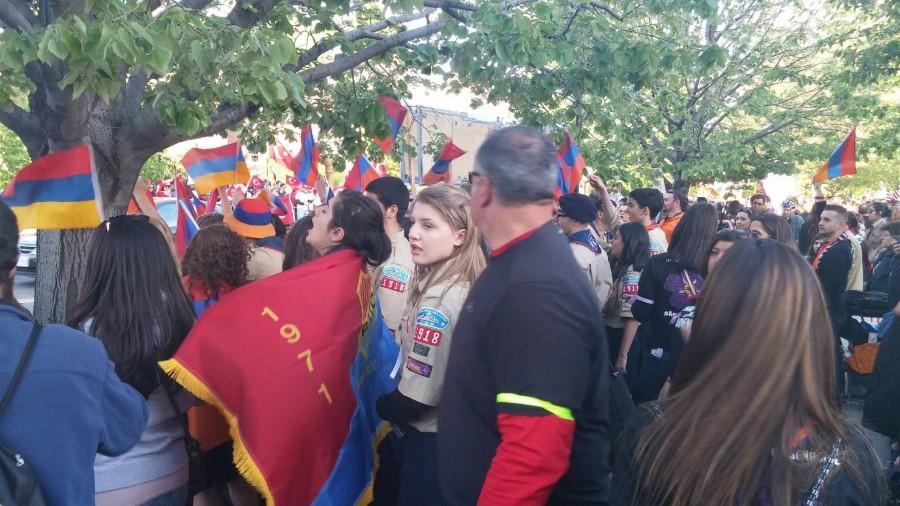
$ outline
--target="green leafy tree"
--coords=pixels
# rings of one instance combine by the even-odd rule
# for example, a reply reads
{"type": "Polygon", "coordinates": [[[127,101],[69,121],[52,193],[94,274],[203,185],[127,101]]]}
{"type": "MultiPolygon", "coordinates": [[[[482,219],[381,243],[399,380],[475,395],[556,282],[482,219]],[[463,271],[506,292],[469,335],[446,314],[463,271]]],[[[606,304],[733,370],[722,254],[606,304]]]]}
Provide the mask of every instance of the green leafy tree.
{"type": "Polygon", "coordinates": [[[569,1],[533,4],[528,12],[484,12],[483,31],[458,42],[454,50],[455,87],[474,87],[490,102],[508,102],[513,112],[530,123],[556,130],[569,129],[582,149],[588,164],[610,179],[626,185],[645,184],[663,175],[683,187],[700,182],[758,179],[770,172],[791,173],[803,161],[819,158],[818,146],[806,142],[809,136],[845,133],[860,118],[877,114],[877,94],[849,85],[837,90],[833,86],[840,73],[831,59],[841,51],[836,41],[857,28],[838,30],[801,3],[781,0],[738,0],[696,5],[652,1],[644,4],[569,1]],[[493,64],[485,66],[482,55],[490,55],[493,64]]]}
{"type": "MultiPolygon", "coordinates": [[[[459,16],[451,1],[427,0],[344,1],[300,2],[284,0],[243,0],[235,3],[212,0],[52,0],[44,2],[0,0],[0,121],[20,138],[32,158],[87,142],[93,146],[96,170],[107,214],[123,211],[142,166],[157,152],[182,141],[242,127],[242,140],[257,150],[284,125],[302,126],[314,121],[344,141],[340,154],[361,151],[370,137],[388,135],[383,108],[373,99],[380,93],[396,94],[405,92],[407,70],[421,71],[436,64],[438,52],[428,42],[459,16]]],[[[41,233],[35,310],[41,321],[62,321],[76,296],[75,289],[83,274],[87,232],[41,233]]]]}
{"type": "Polygon", "coordinates": [[[179,163],[172,159],[161,153],[157,153],[149,158],[141,169],[140,176],[149,181],[153,182],[165,179],[169,179],[173,177],[181,171],[181,167],[179,163]]]}
{"type": "Polygon", "coordinates": [[[1,125],[0,126],[0,188],[4,188],[20,169],[32,161],[25,147],[19,139],[12,131],[1,125]]]}

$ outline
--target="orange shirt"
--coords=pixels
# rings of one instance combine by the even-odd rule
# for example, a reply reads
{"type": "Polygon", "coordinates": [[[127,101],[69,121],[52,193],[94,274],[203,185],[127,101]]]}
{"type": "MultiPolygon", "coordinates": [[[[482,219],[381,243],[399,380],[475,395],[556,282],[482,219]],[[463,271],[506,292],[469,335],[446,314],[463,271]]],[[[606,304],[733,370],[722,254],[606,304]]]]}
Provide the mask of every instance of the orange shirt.
{"type": "Polygon", "coordinates": [[[667,217],[660,223],[660,227],[664,232],[666,236],[666,241],[671,242],[672,233],[673,233],[678,224],[684,216],[684,212],[682,212],[673,217],[667,217]]]}

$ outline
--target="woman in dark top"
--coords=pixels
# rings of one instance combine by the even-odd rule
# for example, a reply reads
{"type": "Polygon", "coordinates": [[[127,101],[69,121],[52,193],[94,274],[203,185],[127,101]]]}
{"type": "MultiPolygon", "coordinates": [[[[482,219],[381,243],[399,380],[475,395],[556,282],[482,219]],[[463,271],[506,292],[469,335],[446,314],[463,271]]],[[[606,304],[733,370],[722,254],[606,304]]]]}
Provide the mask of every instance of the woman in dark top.
{"type": "Polygon", "coordinates": [[[892,271],[896,269],[900,268],[900,258],[895,254],[894,247],[900,237],[900,221],[893,221],[882,225],[872,233],[880,240],[879,245],[883,248],[875,260],[873,266],[872,273],[867,285],[867,291],[889,292],[892,271]]]}
{"type": "Polygon", "coordinates": [[[884,504],[880,465],[864,436],[843,419],[835,403],[834,350],[825,301],[814,273],[796,251],[775,241],[746,240],[734,245],[709,278],[698,305],[691,336],[672,380],[670,394],[665,401],[648,403],[628,425],[618,440],[610,504],[619,505],[873,505],[884,504]]]}
{"type": "Polygon", "coordinates": [[[770,213],[761,213],[753,218],[750,227],[749,234],[753,237],[759,239],[771,239],[782,243],[790,247],[797,248],[797,243],[793,237],[793,233],[787,220],[780,216],[770,213]]]}
{"type": "Polygon", "coordinates": [[[637,359],[639,346],[633,346],[634,338],[639,325],[631,313],[631,299],[637,292],[641,270],[649,260],[649,236],[643,225],[635,222],[622,224],[615,233],[612,239],[610,256],[613,262],[612,274],[614,281],[610,296],[604,308],[604,318],[609,346],[610,361],[621,372],[626,372],[628,359],[637,359]]]}
{"type": "Polygon", "coordinates": [[[700,203],[690,207],[673,233],[668,252],[653,256],[641,273],[638,291],[631,308],[634,318],[642,323],[637,334],[641,347],[641,361],[632,384],[632,393],[637,403],[656,399],[667,379],[674,371],[683,347],[683,341],[673,321],[681,310],[693,305],[702,290],[708,262],[708,257],[716,236],[718,221],[715,209],[712,205],[700,203]]]}

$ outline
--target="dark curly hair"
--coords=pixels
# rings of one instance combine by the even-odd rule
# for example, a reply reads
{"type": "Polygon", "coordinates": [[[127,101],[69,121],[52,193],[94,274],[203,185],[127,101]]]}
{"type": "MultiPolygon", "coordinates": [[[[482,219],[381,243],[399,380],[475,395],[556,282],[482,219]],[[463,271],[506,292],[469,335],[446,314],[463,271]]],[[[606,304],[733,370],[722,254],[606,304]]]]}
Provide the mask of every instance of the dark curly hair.
{"type": "Polygon", "coordinates": [[[249,247],[241,237],[224,225],[216,224],[201,229],[191,241],[185,253],[182,264],[182,273],[190,279],[191,283],[198,283],[212,298],[217,298],[221,289],[229,290],[247,283],[248,269],[247,264],[250,257],[249,247]]]}

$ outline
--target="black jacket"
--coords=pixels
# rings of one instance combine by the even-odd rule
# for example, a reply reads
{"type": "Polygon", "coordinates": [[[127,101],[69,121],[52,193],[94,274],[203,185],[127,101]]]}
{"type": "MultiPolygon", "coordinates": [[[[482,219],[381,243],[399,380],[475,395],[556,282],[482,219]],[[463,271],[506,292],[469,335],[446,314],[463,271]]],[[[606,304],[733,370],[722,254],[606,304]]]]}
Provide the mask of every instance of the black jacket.
{"type": "Polygon", "coordinates": [[[838,241],[828,246],[816,265],[815,269],[824,293],[833,325],[839,326],[845,323],[847,317],[846,310],[846,294],[849,275],[852,264],[852,247],[848,239],[841,237],[838,241]]]}
{"type": "Polygon", "coordinates": [[[863,426],[896,439],[900,439],[900,375],[897,371],[897,366],[900,362],[900,317],[895,317],[893,324],[880,344],[866,398],[863,414],[863,426]]]}
{"type": "Polygon", "coordinates": [[[892,270],[900,270],[900,260],[894,252],[892,248],[887,248],[881,252],[874,262],[871,276],[867,285],[867,291],[875,291],[888,293],[890,285],[890,281],[892,270]]]}

